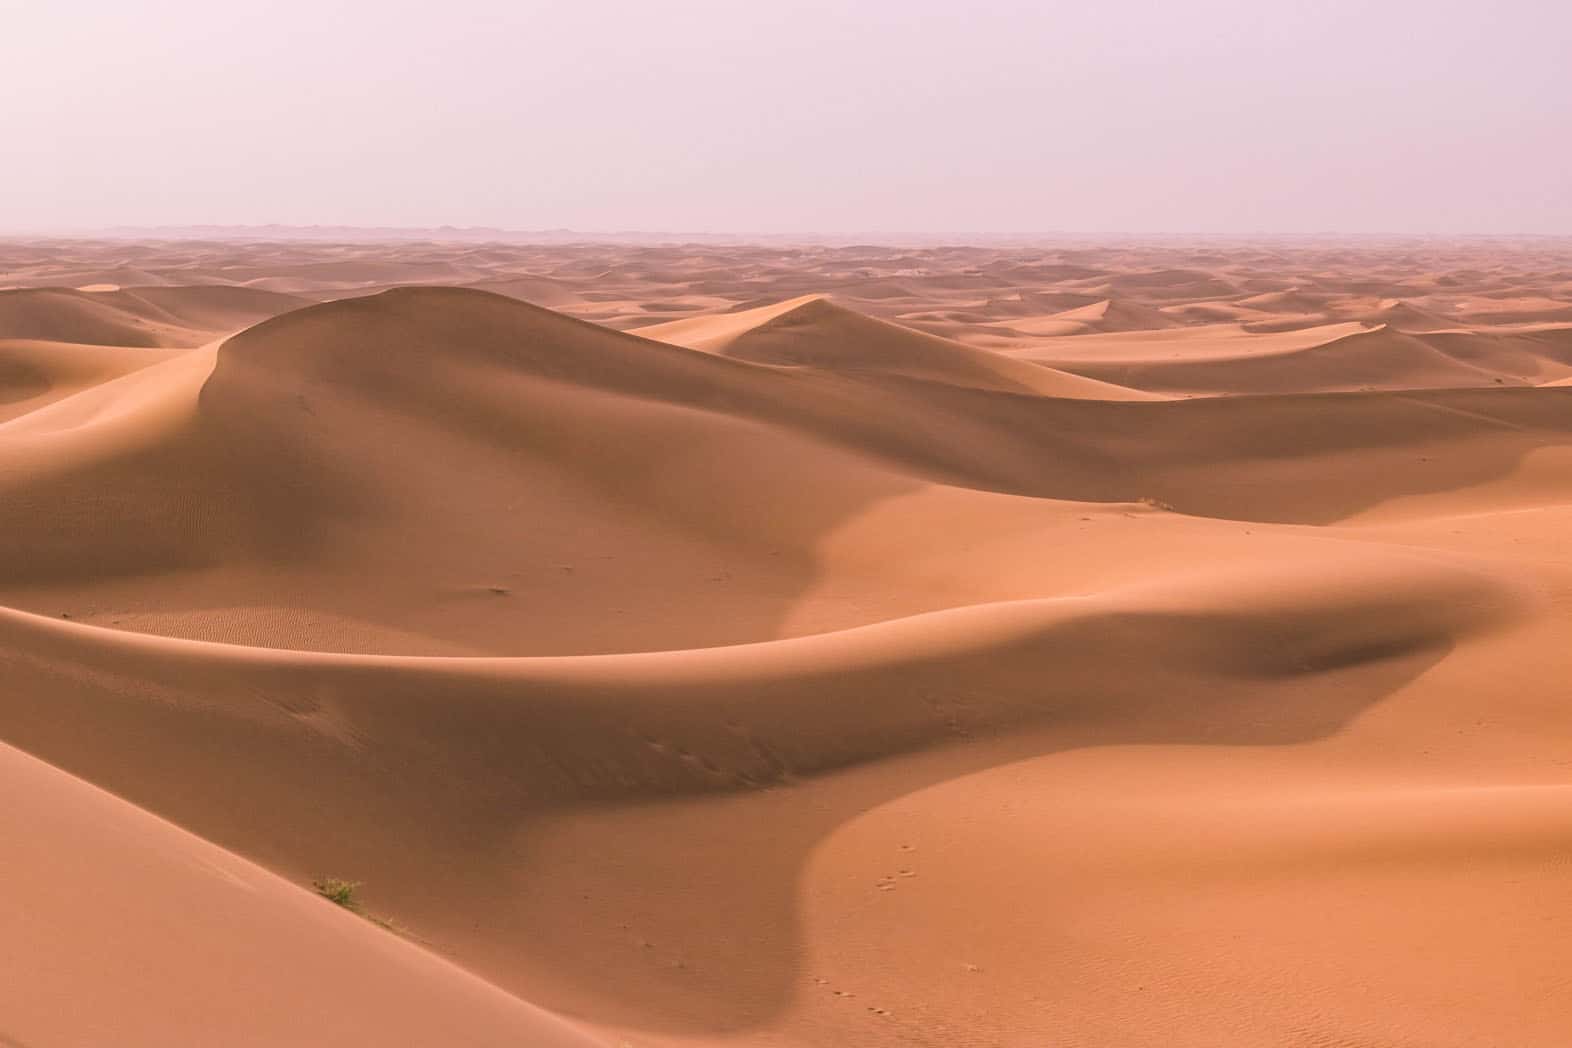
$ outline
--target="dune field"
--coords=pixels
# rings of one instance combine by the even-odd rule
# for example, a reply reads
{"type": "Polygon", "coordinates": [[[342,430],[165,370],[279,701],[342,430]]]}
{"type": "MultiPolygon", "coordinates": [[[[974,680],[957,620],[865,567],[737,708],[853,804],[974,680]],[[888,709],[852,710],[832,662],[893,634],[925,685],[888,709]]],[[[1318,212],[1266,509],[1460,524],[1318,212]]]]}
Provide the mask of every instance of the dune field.
{"type": "Polygon", "coordinates": [[[1127,239],[907,244],[211,237],[0,241],[0,838],[0,1046],[10,1048],[326,1045],[658,1048],[1567,1048],[1572,1033],[1572,241],[1549,239],[1127,239]],[[313,888],[329,877],[357,883],[354,908],[335,907],[313,888]]]}

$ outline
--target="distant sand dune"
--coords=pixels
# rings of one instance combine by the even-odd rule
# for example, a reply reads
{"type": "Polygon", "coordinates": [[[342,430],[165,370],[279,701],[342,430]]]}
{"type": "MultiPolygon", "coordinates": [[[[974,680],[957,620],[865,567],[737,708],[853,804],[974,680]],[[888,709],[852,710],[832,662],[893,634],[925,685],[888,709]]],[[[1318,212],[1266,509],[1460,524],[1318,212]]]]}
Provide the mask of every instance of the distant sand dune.
{"type": "Polygon", "coordinates": [[[169,355],[161,351],[120,346],[102,346],[31,339],[0,339],[0,422],[29,413],[55,401],[166,359],[169,355]]]}
{"type": "Polygon", "coordinates": [[[62,288],[49,288],[0,291],[0,331],[7,338],[135,347],[183,347],[199,345],[214,334],[225,333],[305,304],[303,299],[240,288],[197,286],[177,288],[120,288],[114,291],[88,292],[62,288]]]}
{"type": "Polygon", "coordinates": [[[682,320],[638,329],[640,335],[748,361],[779,366],[812,367],[833,371],[896,375],[965,387],[1050,396],[1110,400],[1143,399],[1139,392],[1066,374],[882,322],[843,308],[815,295],[738,313],[682,320]]]}

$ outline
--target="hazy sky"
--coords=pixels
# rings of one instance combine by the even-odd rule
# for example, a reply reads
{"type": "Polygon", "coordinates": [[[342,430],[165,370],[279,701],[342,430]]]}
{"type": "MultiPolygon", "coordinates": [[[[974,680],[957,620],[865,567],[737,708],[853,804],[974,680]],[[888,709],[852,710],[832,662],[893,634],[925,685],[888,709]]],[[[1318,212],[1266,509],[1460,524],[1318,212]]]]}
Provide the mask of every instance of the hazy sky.
{"type": "Polygon", "coordinates": [[[263,223],[774,232],[848,231],[1505,232],[1572,233],[1572,3],[1567,0],[1074,0],[808,0],[422,0],[250,0],[0,0],[0,230],[39,230],[129,224],[263,223]]]}

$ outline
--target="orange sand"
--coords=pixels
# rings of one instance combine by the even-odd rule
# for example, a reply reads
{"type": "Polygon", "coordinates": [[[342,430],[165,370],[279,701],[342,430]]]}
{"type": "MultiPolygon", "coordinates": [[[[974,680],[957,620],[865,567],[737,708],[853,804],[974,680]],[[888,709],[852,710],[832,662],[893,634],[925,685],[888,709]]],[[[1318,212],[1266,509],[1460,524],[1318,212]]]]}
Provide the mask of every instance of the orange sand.
{"type": "Polygon", "coordinates": [[[1556,242],[910,246],[153,243],[53,241],[0,246],[0,682],[0,1045],[367,1044],[1167,1048],[1315,1045],[1559,1048],[1572,1042],[1572,725],[1563,696],[1572,661],[1572,247],[1556,242]],[[322,875],[357,880],[372,923],[311,894],[322,875]]]}

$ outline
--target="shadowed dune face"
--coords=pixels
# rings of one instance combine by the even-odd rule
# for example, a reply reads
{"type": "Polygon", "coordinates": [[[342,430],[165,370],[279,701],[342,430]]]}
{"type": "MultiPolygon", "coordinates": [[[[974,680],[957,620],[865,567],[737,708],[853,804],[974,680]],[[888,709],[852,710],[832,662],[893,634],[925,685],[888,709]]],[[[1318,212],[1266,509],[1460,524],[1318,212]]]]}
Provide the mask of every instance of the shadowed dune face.
{"type": "Polygon", "coordinates": [[[1572,502],[1572,263],[1563,244],[1523,243],[906,245],[9,244],[0,257],[0,584],[0,778],[26,802],[7,809],[25,919],[0,913],[0,933],[49,963],[0,969],[0,1040],[182,1044],[445,1035],[475,1043],[731,1046],[1393,1044],[1562,1046],[1566,939],[1545,933],[1567,906],[1565,635],[1572,577],[1563,542],[1572,502]],[[391,935],[308,894],[322,875],[363,881],[366,910],[407,934],[391,935]],[[317,982],[337,966],[351,973],[331,1000],[317,982]],[[145,979],[148,969],[178,973],[190,993],[145,979]],[[83,870],[126,870],[106,888],[83,870]],[[53,1007],[70,985],[88,1005],[53,1007]]]}

